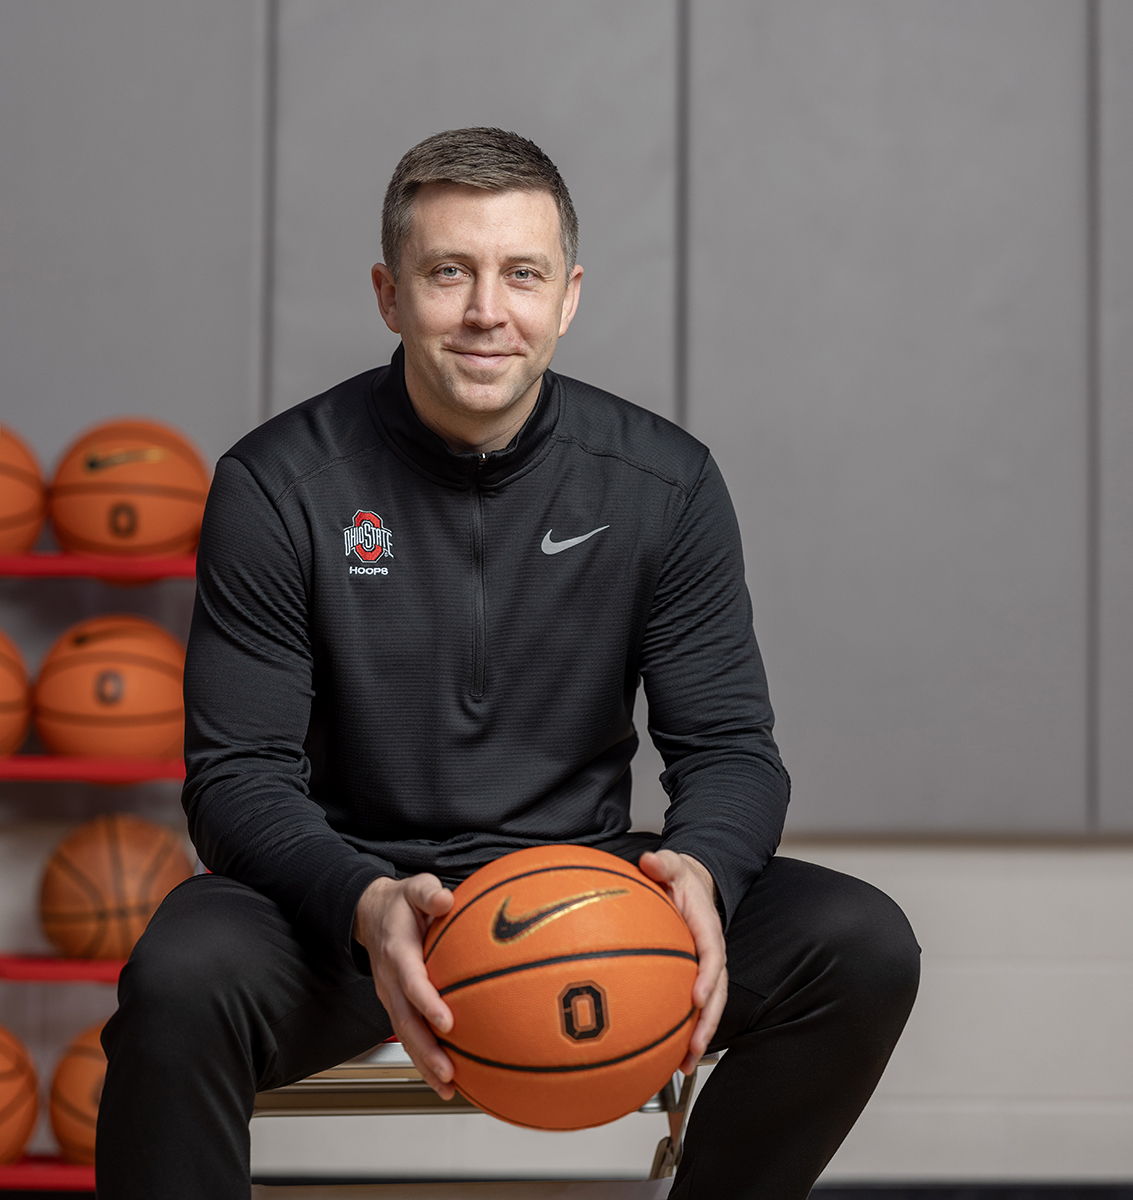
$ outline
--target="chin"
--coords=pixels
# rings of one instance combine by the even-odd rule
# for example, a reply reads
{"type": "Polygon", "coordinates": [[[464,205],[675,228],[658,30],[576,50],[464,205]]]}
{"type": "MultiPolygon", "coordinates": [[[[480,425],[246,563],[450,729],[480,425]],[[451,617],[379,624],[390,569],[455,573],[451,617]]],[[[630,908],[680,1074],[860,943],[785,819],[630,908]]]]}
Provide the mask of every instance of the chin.
{"type": "Polygon", "coordinates": [[[516,403],[527,389],[515,394],[510,389],[505,393],[470,393],[463,391],[452,394],[454,405],[466,413],[485,415],[505,411],[516,403]]]}

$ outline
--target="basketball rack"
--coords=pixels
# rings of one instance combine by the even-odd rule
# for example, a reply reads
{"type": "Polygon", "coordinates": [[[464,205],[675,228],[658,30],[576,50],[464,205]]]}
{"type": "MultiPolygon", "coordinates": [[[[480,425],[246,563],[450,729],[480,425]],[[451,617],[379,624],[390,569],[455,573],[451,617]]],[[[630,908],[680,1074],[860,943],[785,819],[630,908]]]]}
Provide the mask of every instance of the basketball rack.
{"type": "Polygon", "coordinates": [[[148,582],[169,577],[191,578],[195,576],[196,555],[162,556],[87,555],[58,552],[34,552],[21,555],[0,555],[0,576],[30,578],[41,577],[93,577],[115,582],[148,582]]]}
{"type": "MultiPolygon", "coordinates": [[[[0,556],[0,577],[33,579],[92,578],[119,584],[151,583],[163,578],[194,578],[195,555],[156,557],[93,556],[50,552],[0,556]]],[[[145,760],[101,759],[35,754],[14,754],[0,758],[0,782],[82,782],[106,784],[130,784],[160,779],[183,780],[185,767],[180,760],[145,760]]],[[[68,1162],[58,1155],[25,1154],[19,1161],[0,1165],[0,1194],[11,1191],[58,1192],[95,1192],[95,1167],[68,1162]]],[[[123,965],[121,961],[68,959],[57,957],[4,954],[0,956],[0,982],[61,984],[76,983],[114,984],[123,965]]]]}
{"type": "MultiPolygon", "coordinates": [[[[89,960],[55,957],[4,954],[0,956],[0,981],[16,983],[115,983],[124,963],[117,960],[89,960]]],[[[58,1155],[25,1155],[19,1161],[0,1165],[0,1191],[95,1192],[95,1171],[93,1166],[68,1162],[58,1155]]]]}
{"type": "MultiPolygon", "coordinates": [[[[481,1113],[478,1108],[458,1093],[451,1101],[442,1100],[427,1084],[399,1041],[382,1043],[365,1054],[291,1084],[257,1094],[253,1116],[404,1115],[408,1114],[481,1113]]],[[[664,1115],[668,1118],[669,1132],[658,1144],[648,1179],[671,1177],[680,1161],[688,1112],[693,1097],[697,1071],[688,1077],[676,1073],[663,1088],[637,1111],[664,1115]]],[[[701,1059],[697,1069],[715,1064],[720,1055],[710,1053],[701,1059]]]]}
{"type": "Polygon", "coordinates": [[[179,759],[158,760],[138,759],[109,759],[74,757],[61,755],[13,754],[6,757],[0,757],[0,781],[15,782],[82,782],[106,784],[130,784],[155,780],[183,780],[185,776],[184,762],[179,759]]]}

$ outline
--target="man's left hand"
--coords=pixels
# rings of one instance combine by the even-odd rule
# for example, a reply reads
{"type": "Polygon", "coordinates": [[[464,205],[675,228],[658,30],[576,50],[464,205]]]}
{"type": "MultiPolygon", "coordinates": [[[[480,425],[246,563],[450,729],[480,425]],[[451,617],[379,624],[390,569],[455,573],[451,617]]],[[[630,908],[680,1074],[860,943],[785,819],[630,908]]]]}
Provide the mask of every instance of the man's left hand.
{"type": "Polygon", "coordinates": [[[638,864],[644,874],[664,887],[688,925],[693,937],[699,962],[698,972],[692,995],[693,1004],[700,1009],[700,1016],[693,1033],[688,1052],[679,1070],[690,1075],[706,1050],[717,1028],[728,994],[725,944],[721,922],[715,903],[715,884],[709,871],[696,858],[668,850],[643,853],[638,864]]]}

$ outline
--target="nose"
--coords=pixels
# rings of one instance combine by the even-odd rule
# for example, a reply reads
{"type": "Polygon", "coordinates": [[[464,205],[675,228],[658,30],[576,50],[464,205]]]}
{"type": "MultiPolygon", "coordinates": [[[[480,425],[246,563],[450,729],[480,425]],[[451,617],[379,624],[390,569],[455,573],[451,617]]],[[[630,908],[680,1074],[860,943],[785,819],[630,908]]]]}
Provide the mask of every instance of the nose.
{"type": "Polygon", "coordinates": [[[507,323],[507,313],[504,301],[504,282],[494,275],[478,275],[471,289],[464,319],[466,325],[483,329],[491,329],[507,323]]]}

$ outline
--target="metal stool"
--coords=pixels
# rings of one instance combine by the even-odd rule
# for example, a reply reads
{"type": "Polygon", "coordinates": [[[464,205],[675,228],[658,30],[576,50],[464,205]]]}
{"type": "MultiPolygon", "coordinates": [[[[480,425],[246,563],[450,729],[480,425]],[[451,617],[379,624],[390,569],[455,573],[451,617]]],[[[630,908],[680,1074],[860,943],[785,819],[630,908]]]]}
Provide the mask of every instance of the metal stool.
{"type": "MultiPolygon", "coordinates": [[[[257,1094],[253,1116],[289,1116],[443,1113],[477,1113],[481,1111],[458,1093],[451,1101],[443,1101],[424,1080],[399,1042],[387,1042],[356,1058],[286,1086],[257,1094]]],[[[648,1178],[657,1179],[672,1175],[680,1161],[684,1129],[696,1079],[696,1072],[688,1077],[675,1073],[662,1090],[638,1110],[644,1113],[666,1113],[670,1133],[659,1141],[648,1178]]],[[[700,1066],[715,1064],[719,1055],[713,1054],[700,1059],[700,1066]]]]}

